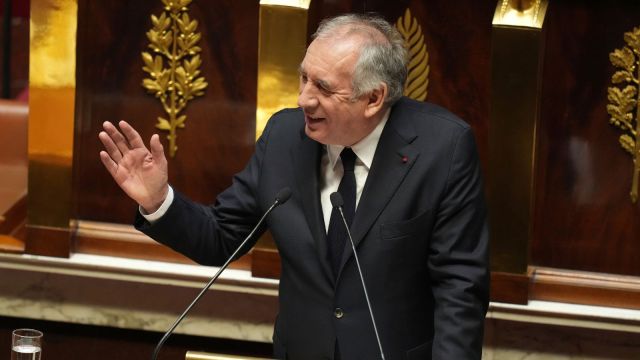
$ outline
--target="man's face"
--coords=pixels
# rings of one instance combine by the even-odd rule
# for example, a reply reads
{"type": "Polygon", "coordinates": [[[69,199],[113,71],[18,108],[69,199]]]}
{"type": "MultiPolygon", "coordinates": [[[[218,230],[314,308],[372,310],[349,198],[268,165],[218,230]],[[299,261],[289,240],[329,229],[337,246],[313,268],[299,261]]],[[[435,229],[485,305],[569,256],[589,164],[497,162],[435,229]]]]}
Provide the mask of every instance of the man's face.
{"type": "Polygon", "coordinates": [[[369,101],[366,95],[356,99],[352,99],[352,81],[353,71],[358,58],[361,40],[356,37],[340,38],[331,37],[315,39],[310,45],[300,67],[300,85],[298,101],[298,105],[303,109],[305,117],[305,132],[311,138],[321,143],[348,146],[355,144],[371,132],[380,120],[376,117],[372,117],[367,108],[369,101]]]}

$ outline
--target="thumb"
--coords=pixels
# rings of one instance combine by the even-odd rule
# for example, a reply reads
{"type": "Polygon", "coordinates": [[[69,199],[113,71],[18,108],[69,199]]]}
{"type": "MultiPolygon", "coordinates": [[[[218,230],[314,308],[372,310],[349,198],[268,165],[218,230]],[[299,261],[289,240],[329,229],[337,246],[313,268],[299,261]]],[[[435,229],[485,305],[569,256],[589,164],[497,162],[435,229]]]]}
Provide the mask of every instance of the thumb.
{"type": "Polygon", "coordinates": [[[164,153],[163,146],[160,141],[159,136],[158,134],[153,134],[150,140],[150,150],[152,155],[154,159],[160,160],[165,158],[164,153]]]}

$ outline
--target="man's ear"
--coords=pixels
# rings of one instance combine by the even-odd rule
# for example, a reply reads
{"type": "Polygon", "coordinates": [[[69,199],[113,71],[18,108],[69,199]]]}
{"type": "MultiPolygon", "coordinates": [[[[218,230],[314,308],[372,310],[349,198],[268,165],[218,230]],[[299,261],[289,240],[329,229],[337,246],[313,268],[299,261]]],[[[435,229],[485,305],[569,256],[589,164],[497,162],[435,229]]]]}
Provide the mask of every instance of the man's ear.
{"type": "Polygon", "coordinates": [[[365,110],[365,117],[372,117],[379,113],[384,107],[386,97],[388,96],[388,88],[386,83],[381,83],[380,86],[369,93],[365,110]]]}

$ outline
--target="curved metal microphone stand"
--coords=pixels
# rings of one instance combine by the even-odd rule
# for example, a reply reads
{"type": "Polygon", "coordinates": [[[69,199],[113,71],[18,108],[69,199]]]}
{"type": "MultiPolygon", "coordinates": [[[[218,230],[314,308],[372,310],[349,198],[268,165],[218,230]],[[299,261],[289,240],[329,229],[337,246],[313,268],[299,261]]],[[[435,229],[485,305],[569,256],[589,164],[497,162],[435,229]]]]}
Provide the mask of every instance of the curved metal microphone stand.
{"type": "Polygon", "coordinates": [[[180,323],[211,286],[230,263],[253,235],[266,218],[274,208],[286,202],[291,195],[291,190],[288,188],[284,188],[278,192],[275,201],[260,219],[249,235],[247,236],[234,252],[220,268],[217,272],[200,292],[192,302],[178,318],[157,344],[152,355],[152,359],[156,360],[159,352],[162,346],[180,323]]]}

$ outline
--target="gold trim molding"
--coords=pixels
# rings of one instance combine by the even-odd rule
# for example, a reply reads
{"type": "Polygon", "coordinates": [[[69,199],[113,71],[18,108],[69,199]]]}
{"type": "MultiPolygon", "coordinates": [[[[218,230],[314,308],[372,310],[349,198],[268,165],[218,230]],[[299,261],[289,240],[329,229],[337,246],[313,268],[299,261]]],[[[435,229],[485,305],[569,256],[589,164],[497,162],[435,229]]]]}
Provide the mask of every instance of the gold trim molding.
{"type": "Polygon", "coordinates": [[[174,158],[177,151],[177,129],[185,127],[187,115],[181,113],[186,107],[189,101],[204,94],[204,90],[208,85],[204,78],[200,74],[200,67],[202,63],[200,56],[201,48],[197,45],[201,38],[201,33],[196,32],[198,21],[190,18],[188,12],[188,7],[193,0],[162,0],[164,11],[160,16],[150,15],[153,26],[146,34],[150,42],[148,46],[153,52],[142,52],[142,57],[144,64],[143,71],[148,73],[149,77],[143,79],[142,86],[160,100],[168,119],[158,116],[156,128],[169,132],[169,155],[174,158]]]}
{"type": "Polygon", "coordinates": [[[636,203],[638,199],[638,186],[640,174],[640,27],[636,27],[631,31],[624,33],[624,40],[627,45],[615,50],[609,54],[610,61],[616,69],[611,79],[612,86],[608,88],[608,100],[607,111],[610,116],[609,122],[624,132],[619,138],[619,142],[623,149],[631,154],[634,166],[630,195],[632,203],[636,203]]]}
{"type": "Polygon", "coordinates": [[[547,0],[500,0],[496,9],[493,20],[493,25],[517,26],[530,27],[541,29],[542,27],[549,1],[547,0]]]}
{"type": "Polygon", "coordinates": [[[498,1],[492,31],[491,96],[489,130],[489,175],[488,188],[491,246],[491,270],[513,274],[527,274],[528,252],[533,226],[532,216],[534,196],[536,159],[536,137],[540,103],[540,85],[544,46],[542,27],[547,1],[526,2],[498,1]],[[510,11],[517,11],[521,17],[519,22],[507,21],[506,14],[510,11]],[[522,3],[521,7],[515,7],[516,3],[522,3]],[[534,19],[538,27],[532,25],[534,19]]]}
{"type": "Polygon", "coordinates": [[[311,0],[260,0],[260,5],[267,5],[286,6],[303,9],[308,10],[311,0]]]}
{"type": "MultiPolygon", "coordinates": [[[[76,0],[32,0],[30,8],[29,105],[28,146],[29,164],[27,226],[53,228],[57,230],[68,229],[71,210],[71,187],[75,109],[76,38],[78,5],[76,0]]],[[[28,252],[41,252],[28,246],[28,252]]],[[[31,241],[30,234],[27,241],[31,241]]]]}

